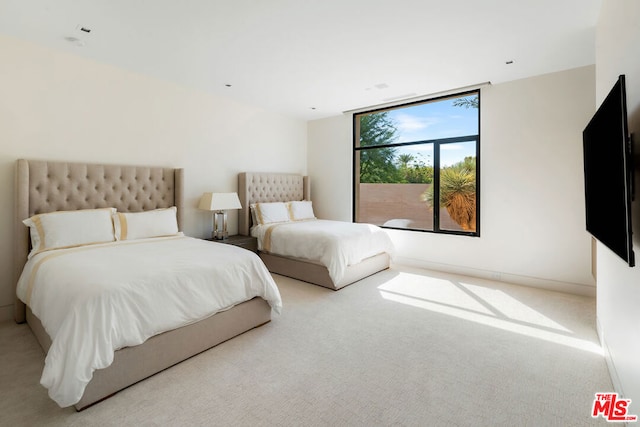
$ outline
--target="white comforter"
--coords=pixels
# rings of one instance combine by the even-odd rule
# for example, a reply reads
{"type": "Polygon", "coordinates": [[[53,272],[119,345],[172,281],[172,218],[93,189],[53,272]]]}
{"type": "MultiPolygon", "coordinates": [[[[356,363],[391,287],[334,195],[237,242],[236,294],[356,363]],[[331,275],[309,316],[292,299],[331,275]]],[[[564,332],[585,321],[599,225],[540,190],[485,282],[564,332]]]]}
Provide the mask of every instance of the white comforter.
{"type": "Polygon", "coordinates": [[[140,344],[153,335],[201,320],[257,296],[267,300],[276,313],[280,312],[282,303],[279,292],[271,276],[257,255],[244,249],[181,236],[167,238],[144,239],[58,250],[38,254],[28,261],[20,278],[17,290],[18,295],[41,321],[53,342],[46,358],[41,384],[47,388],[50,397],[63,408],[79,402],[94,370],[108,367],[113,362],[114,350],[140,344]]]}
{"type": "Polygon", "coordinates": [[[343,277],[347,267],[356,264],[369,257],[387,252],[392,257],[394,250],[393,244],[385,231],[376,225],[316,219],[310,220],[261,225],[253,227],[251,232],[253,236],[258,238],[259,250],[279,255],[299,258],[319,262],[326,267],[333,282],[338,283],[343,277]]]}

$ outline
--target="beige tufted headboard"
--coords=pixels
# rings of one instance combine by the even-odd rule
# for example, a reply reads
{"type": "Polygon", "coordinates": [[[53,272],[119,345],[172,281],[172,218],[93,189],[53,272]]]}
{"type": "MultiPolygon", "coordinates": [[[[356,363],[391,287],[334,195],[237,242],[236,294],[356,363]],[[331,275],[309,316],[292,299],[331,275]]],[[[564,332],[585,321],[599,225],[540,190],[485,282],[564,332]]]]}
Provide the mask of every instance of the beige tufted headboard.
{"type": "MultiPolygon", "coordinates": [[[[29,249],[29,231],[21,221],[35,214],[55,211],[113,207],[122,212],[136,212],[174,206],[178,208],[177,213],[179,230],[182,230],[184,169],[153,167],[91,164],[18,159],[16,169],[15,242],[15,280],[16,284],[26,262],[29,249]]],[[[15,304],[15,320],[22,323],[25,319],[25,305],[16,297],[15,304]]]]}
{"type": "Polygon", "coordinates": [[[257,173],[243,172],[238,175],[238,189],[240,202],[242,207],[239,214],[238,232],[242,235],[249,235],[251,224],[250,204],[254,203],[298,201],[303,200],[310,200],[310,186],[309,177],[299,174],[277,173],[257,173]]]}

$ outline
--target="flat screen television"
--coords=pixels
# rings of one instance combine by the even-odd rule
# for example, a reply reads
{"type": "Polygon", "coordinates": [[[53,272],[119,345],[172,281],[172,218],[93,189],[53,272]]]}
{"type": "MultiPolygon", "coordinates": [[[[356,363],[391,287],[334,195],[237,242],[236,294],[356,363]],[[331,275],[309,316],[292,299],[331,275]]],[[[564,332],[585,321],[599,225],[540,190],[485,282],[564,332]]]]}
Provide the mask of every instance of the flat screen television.
{"type": "Polygon", "coordinates": [[[632,146],[628,130],[626,102],[625,75],[621,75],[586,127],[583,132],[584,164],[586,215],[586,229],[599,241],[610,249],[633,267],[635,262],[633,248],[631,207],[633,195],[633,159],[632,146]]]}

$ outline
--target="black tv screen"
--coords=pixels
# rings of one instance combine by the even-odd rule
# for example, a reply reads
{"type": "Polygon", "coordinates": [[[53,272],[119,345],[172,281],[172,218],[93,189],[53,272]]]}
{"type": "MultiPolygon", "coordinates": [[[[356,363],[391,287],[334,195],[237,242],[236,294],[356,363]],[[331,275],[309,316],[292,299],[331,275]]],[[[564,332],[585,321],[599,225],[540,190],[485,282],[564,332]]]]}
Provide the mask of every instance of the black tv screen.
{"type": "Polygon", "coordinates": [[[633,173],[631,146],[628,130],[626,102],[625,75],[621,75],[586,127],[583,132],[584,164],[586,211],[586,229],[599,241],[627,262],[630,267],[634,266],[631,213],[633,173]]]}

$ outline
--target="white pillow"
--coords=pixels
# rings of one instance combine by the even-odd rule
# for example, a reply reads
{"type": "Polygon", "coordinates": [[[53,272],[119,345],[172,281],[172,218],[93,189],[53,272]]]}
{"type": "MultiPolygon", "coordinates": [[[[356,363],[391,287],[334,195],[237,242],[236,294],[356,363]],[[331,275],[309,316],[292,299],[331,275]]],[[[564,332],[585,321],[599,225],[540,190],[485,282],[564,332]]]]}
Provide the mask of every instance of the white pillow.
{"type": "Polygon", "coordinates": [[[115,241],[112,215],[116,212],[116,208],[104,208],[100,209],[90,209],[71,211],[60,211],[35,215],[22,221],[30,230],[32,248],[29,258],[37,253],[48,250],[72,247],[91,244],[115,241]]]}
{"type": "Polygon", "coordinates": [[[173,207],[153,210],[149,211],[130,213],[116,212],[113,217],[114,219],[115,235],[117,240],[129,240],[174,235],[179,233],[177,222],[177,207],[173,207]]]}
{"type": "Polygon", "coordinates": [[[311,201],[291,201],[289,205],[291,219],[296,221],[299,220],[316,219],[313,209],[311,201]]]}
{"type": "Polygon", "coordinates": [[[288,222],[290,219],[287,204],[283,202],[275,202],[271,203],[257,203],[251,206],[254,212],[255,218],[255,223],[258,225],[281,222],[288,222]]]}

